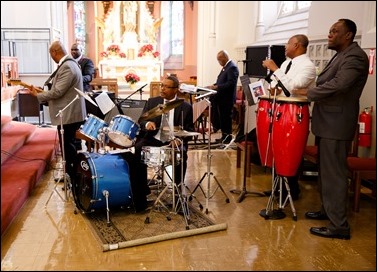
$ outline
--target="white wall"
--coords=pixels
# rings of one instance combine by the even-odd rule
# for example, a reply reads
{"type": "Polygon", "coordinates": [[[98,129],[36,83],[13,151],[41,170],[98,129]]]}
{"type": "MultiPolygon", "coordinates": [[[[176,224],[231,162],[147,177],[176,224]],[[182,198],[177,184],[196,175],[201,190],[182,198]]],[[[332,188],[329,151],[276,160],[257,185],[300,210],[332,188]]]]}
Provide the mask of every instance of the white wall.
{"type": "MultiPolygon", "coordinates": [[[[217,25],[215,36],[210,36],[208,27],[211,23],[210,2],[199,2],[198,9],[199,13],[198,36],[198,85],[207,85],[214,82],[218,74],[219,67],[215,57],[219,49],[227,49],[234,61],[243,60],[245,56],[244,47],[251,45],[270,45],[284,43],[293,35],[300,33],[307,34],[310,40],[326,39],[330,26],[341,18],[350,18],[358,25],[358,35],[361,35],[362,46],[369,54],[369,48],[375,48],[375,2],[367,1],[345,1],[341,2],[331,1],[313,1],[309,13],[309,20],[305,21],[299,14],[296,20],[302,22],[300,26],[295,23],[292,27],[287,24],[276,22],[277,1],[266,2],[262,0],[262,14],[264,34],[259,40],[256,31],[258,16],[257,12],[259,8],[258,3],[254,1],[241,2],[237,1],[233,2],[216,2],[215,16],[217,25]],[[362,40],[364,35],[368,36],[367,41],[362,40]]],[[[376,110],[376,78],[375,73],[369,77],[360,101],[360,110],[372,106],[376,110]]],[[[372,129],[373,141],[372,147],[363,152],[365,156],[375,156],[376,120],[374,112],[372,129]]],[[[248,111],[249,128],[255,127],[254,108],[248,111]]],[[[241,74],[243,68],[239,66],[241,74]]]]}
{"type": "MultiPolygon", "coordinates": [[[[31,29],[46,28],[50,29],[51,41],[59,39],[64,43],[67,49],[68,34],[67,10],[67,1],[13,1],[1,1],[1,28],[18,28],[31,29]]],[[[40,74],[38,75],[20,75],[20,79],[24,82],[38,86],[42,86],[49,74],[40,74]]],[[[52,71],[57,65],[53,64],[52,71]]]]}

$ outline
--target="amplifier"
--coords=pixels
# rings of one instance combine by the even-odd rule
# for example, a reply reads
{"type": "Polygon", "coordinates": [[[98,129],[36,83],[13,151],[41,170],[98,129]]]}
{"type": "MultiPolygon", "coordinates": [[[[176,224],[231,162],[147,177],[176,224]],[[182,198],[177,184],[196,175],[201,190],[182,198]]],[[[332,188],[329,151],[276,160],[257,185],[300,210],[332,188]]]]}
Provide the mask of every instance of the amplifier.
{"type": "Polygon", "coordinates": [[[128,99],[121,102],[120,103],[120,109],[122,110],[123,114],[131,118],[132,120],[137,121],[140,117],[142,113],[144,107],[147,101],[145,100],[132,100],[128,99]]]}

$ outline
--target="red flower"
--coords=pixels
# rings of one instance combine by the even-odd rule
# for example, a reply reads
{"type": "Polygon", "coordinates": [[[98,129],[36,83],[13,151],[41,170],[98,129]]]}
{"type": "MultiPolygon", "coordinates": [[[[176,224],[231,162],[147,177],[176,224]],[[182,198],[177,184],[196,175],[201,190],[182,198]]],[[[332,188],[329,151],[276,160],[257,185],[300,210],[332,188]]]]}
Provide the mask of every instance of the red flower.
{"type": "Polygon", "coordinates": [[[120,49],[118,45],[112,44],[114,45],[111,45],[107,47],[107,51],[110,52],[118,54],[120,51],[120,49]]]}
{"type": "Polygon", "coordinates": [[[142,57],[143,56],[147,54],[145,53],[151,53],[155,58],[159,56],[161,54],[157,51],[154,51],[154,48],[152,44],[146,44],[148,45],[144,45],[139,49],[138,56],[138,57],[142,57]]]}
{"type": "Polygon", "coordinates": [[[129,84],[134,84],[138,82],[139,80],[140,82],[140,77],[133,73],[128,73],[125,77],[126,82],[131,83],[129,84]]]}
{"type": "Polygon", "coordinates": [[[113,45],[108,46],[106,50],[100,53],[100,56],[106,58],[110,56],[118,55],[121,58],[126,58],[126,54],[122,52],[121,51],[119,46],[115,44],[111,44],[113,45]]]}

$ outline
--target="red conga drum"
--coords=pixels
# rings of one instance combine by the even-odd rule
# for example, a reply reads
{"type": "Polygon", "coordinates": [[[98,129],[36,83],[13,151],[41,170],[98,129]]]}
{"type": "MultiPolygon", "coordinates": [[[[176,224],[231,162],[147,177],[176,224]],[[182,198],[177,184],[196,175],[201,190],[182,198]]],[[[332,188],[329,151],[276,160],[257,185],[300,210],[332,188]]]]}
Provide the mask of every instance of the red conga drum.
{"type": "Polygon", "coordinates": [[[309,103],[306,97],[278,97],[276,101],[276,105],[274,113],[274,118],[272,132],[272,147],[274,158],[276,174],[286,177],[295,176],[302,159],[303,154],[309,133],[309,103]]]}
{"type": "Polygon", "coordinates": [[[260,96],[258,102],[256,114],[256,127],[257,141],[261,162],[263,166],[272,167],[273,163],[272,140],[271,136],[272,134],[272,128],[273,106],[273,99],[268,96],[260,96]]]}

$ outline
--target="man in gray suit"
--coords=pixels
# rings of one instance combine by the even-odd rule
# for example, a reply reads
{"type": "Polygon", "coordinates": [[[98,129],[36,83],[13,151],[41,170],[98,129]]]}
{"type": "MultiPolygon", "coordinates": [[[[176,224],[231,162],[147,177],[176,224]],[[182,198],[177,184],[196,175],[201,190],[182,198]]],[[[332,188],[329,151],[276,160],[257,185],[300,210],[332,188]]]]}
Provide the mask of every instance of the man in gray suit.
{"type": "Polygon", "coordinates": [[[328,238],[350,239],[350,227],[347,221],[348,183],[347,155],[357,126],[359,110],[359,100],[367,80],[368,72],[368,58],[366,54],[354,40],[357,30],[356,24],[348,19],[340,19],[329,29],[328,40],[328,48],[337,52],[317,78],[316,87],[307,89],[298,89],[293,91],[294,94],[307,95],[309,101],[313,101],[314,105],[312,113],[312,130],[315,136],[319,138],[319,187],[321,198],[321,210],[304,214],[307,218],[330,221],[326,227],[310,227],[310,234],[328,238]]]}
{"type": "Polygon", "coordinates": [[[75,172],[73,167],[77,154],[77,150],[82,143],[75,138],[76,131],[83,124],[86,117],[85,99],[80,96],[76,98],[78,94],[75,88],[83,91],[83,81],[81,71],[77,62],[67,54],[66,50],[60,41],[55,41],[50,45],[49,52],[51,57],[58,65],[57,71],[52,79],[52,88],[48,91],[43,91],[32,86],[31,93],[37,98],[40,103],[48,102],[51,124],[57,126],[61,149],[62,151],[61,126],[62,120],[64,134],[64,150],[66,165],[66,172],[73,179],[75,172]],[[61,114],[63,120],[58,113],[69,105],[61,114]]]}

